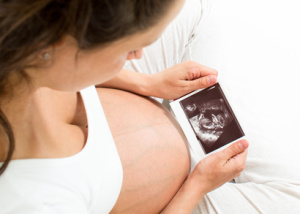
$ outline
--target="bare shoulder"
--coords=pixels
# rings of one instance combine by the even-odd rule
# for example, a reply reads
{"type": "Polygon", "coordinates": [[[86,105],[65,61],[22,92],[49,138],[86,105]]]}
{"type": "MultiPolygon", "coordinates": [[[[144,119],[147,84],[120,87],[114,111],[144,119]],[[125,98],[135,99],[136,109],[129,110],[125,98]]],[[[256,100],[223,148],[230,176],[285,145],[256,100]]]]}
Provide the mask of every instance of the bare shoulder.
{"type": "MultiPolygon", "coordinates": [[[[82,102],[79,95],[76,93],[55,91],[48,88],[39,88],[33,95],[29,106],[25,116],[21,115],[22,123],[18,122],[18,117],[12,118],[11,123],[14,132],[15,142],[15,147],[14,154],[12,159],[47,158],[59,158],[71,156],[81,151],[85,144],[87,132],[84,128],[86,125],[86,117],[82,102]]],[[[0,148],[0,151],[5,151],[5,148],[0,148]]]]}
{"type": "Polygon", "coordinates": [[[186,178],[189,171],[189,155],[185,139],[177,123],[168,110],[159,103],[150,98],[143,97],[129,92],[114,89],[98,88],[97,90],[120,156],[122,162],[124,173],[123,185],[119,199],[112,212],[125,213],[159,213],[168,203],[175,194],[183,182],[186,178]]]}

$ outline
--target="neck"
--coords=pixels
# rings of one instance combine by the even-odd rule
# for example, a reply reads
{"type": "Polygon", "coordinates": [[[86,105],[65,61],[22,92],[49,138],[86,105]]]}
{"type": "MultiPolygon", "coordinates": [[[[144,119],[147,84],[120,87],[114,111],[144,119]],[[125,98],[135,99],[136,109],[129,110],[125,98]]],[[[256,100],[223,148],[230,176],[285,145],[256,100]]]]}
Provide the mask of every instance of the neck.
{"type": "MultiPolygon", "coordinates": [[[[57,138],[57,134],[62,124],[72,123],[74,117],[76,98],[75,92],[70,95],[70,93],[59,92],[48,88],[40,88],[30,93],[22,93],[22,96],[15,96],[12,98],[4,100],[3,104],[0,107],[7,118],[13,130],[16,144],[13,159],[21,159],[28,158],[42,154],[41,150],[46,151],[51,146],[57,146],[52,142],[58,142],[57,138]]],[[[2,141],[6,140],[5,144],[7,148],[8,143],[7,136],[1,134],[0,139],[2,141]]],[[[8,150],[5,147],[0,145],[0,153],[8,150]]]]}
{"type": "MultiPolygon", "coordinates": [[[[33,127],[32,121],[39,115],[39,111],[36,104],[36,100],[38,91],[33,91],[29,93],[27,89],[19,92],[13,91],[11,96],[5,96],[1,97],[1,109],[7,120],[12,128],[15,141],[16,147],[13,157],[13,159],[18,158],[19,154],[19,151],[26,151],[25,146],[29,144],[23,142],[28,142],[33,139],[33,127]]],[[[0,146],[1,153],[5,153],[2,151],[7,151],[9,143],[6,132],[2,132],[0,136],[0,140],[5,143],[2,143],[2,149],[0,146]]],[[[2,159],[4,157],[0,157],[2,159]]]]}

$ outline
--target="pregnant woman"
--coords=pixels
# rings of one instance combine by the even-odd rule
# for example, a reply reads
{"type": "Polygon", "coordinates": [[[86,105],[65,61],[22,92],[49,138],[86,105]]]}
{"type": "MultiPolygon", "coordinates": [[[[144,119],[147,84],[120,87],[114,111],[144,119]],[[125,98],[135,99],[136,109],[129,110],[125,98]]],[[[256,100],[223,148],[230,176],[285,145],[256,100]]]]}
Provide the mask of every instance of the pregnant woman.
{"type": "Polygon", "coordinates": [[[0,201],[1,213],[109,213],[114,206],[113,212],[143,212],[190,213],[205,194],[238,176],[244,168],[248,145],[247,141],[237,142],[227,149],[201,161],[188,177],[189,165],[189,157],[184,138],[171,116],[158,103],[124,92],[96,89],[95,86],[103,83],[116,85],[120,88],[144,95],[173,99],[195,89],[210,86],[216,82],[217,71],[195,63],[187,63],[156,75],[144,75],[122,70],[125,60],[136,59],[142,57],[142,48],[154,42],[179,12],[184,4],[184,0],[145,0],[141,1],[97,0],[32,0],[28,1],[10,0],[0,0],[0,143],[0,201]]]}

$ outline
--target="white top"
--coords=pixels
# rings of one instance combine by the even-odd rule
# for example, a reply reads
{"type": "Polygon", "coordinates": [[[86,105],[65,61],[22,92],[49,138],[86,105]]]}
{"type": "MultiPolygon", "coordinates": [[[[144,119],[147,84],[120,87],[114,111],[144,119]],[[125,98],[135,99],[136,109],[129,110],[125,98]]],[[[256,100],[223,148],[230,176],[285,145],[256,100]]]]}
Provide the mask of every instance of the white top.
{"type": "Polygon", "coordinates": [[[121,163],[96,90],[94,85],[81,91],[86,111],[89,128],[88,138],[85,147],[77,154],[66,158],[44,159],[33,159],[15,160],[11,161],[6,171],[0,177],[0,214],[13,213],[31,214],[58,213],[64,214],[71,213],[78,213],[82,214],[89,213],[109,213],[116,201],[120,192],[123,177],[123,173],[121,163]]]}

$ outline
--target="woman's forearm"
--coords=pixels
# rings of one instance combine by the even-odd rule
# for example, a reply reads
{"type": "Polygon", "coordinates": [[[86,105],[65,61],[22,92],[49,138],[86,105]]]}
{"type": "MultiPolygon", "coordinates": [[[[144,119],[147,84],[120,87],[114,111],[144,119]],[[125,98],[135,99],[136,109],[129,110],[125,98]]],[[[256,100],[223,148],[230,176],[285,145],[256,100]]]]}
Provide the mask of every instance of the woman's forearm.
{"type": "Polygon", "coordinates": [[[154,96],[154,93],[152,92],[152,88],[150,84],[152,83],[151,76],[152,75],[147,74],[139,73],[122,69],[115,77],[108,81],[97,86],[100,86],[98,87],[114,88],[128,91],[145,96],[154,96]]]}
{"type": "Polygon", "coordinates": [[[190,92],[201,88],[205,88],[212,85],[216,83],[217,79],[217,72],[215,70],[191,61],[187,61],[176,65],[158,73],[154,74],[147,74],[130,71],[123,69],[118,73],[115,77],[108,81],[98,86],[103,87],[120,89],[136,93],[141,95],[148,96],[158,97],[171,100],[182,96],[190,92]]]}
{"type": "Polygon", "coordinates": [[[203,184],[197,177],[194,172],[192,172],[187,179],[183,184],[177,193],[172,200],[168,205],[163,211],[162,213],[165,214],[171,213],[172,214],[178,213],[187,214],[191,213],[196,206],[200,201],[202,198],[206,193],[206,192],[202,186],[203,184]]]}
{"type": "Polygon", "coordinates": [[[248,141],[244,140],[241,140],[234,143],[225,149],[210,155],[200,161],[189,176],[177,193],[162,213],[191,213],[197,204],[202,198],[205,194],[221,186],[225,183],[240,175],[241,172],[244,168],[247,155],[248,141]]]}

